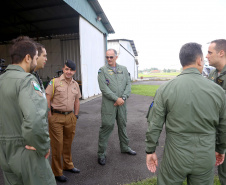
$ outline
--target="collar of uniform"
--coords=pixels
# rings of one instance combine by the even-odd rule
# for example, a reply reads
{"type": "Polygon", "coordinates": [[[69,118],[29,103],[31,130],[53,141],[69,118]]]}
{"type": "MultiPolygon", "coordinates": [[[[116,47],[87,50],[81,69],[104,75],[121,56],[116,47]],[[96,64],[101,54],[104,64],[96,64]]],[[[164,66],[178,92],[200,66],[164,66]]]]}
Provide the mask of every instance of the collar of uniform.
{"type": "Polygon", "coordinates": [[[201,75],[201,74],[197,68],[188,68],[184,70],[181,72],[182,73],[178,75],[178,76],[186,74],[196,74],[201,75]]]}
{"type": "MultiPolygon", "coordinates": [[[[64,76],[64,75],[63,73],[60,77],[60,81],[64,81],[67,82],[64,76]]],[[[69,83],[74,83],[76,81],[72,78],[71,82],[69,83]]]]}
{"type": "Polygon", "coordinates": [[[33,71],[32,74],[36,76],[39,76],[37,72],[38,71],[33,71]]]}
{"type": "MultiPolygon", "coordinates": [[[[108,63],[107,66],[109,69],[113,69],[112,68],[108,63]]],[[[116,70],[119,66],[116,62],[116,70]]]]}
{"type": "Polygon", "coordinates": [[[11,64],[7,66],[6,70],[15,70],[23,72],[25,72],[23,68],[18,65],[15,65],[11,64]]]}
{"type": "MultiPolygon", "coordinates": [[[[226,71],[226,65],[225,65],[222,70],[220,74],[220,75],[226,71]]],[[[218,70],[216,68],[216,70],[218,74],[218,70]]]]}

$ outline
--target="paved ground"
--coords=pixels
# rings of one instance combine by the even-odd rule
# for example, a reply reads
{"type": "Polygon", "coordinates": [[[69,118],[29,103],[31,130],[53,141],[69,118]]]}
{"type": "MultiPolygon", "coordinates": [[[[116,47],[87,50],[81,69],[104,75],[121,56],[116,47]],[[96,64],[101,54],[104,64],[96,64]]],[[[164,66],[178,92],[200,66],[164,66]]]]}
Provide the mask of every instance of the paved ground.
{"type": "MultiPolygon", "coordinates": [[[[75,136],[72,147],[73,151],[73,159],[75,166],[81,170],[81,174],[72,174],[68,172],[63,173],[70,179],[67,183],[58,183],[58,185],[64,184],[73,185],[120,185],[145,179],[154,175],[147,170],[145,160],[146,160],[145,147],[145,134],[147,129],[146,114],[149,106],[153,98],[151,97],[136,95],[132,94],[128,100],[127,104],[128,108],[128,117],[127,130],[130,141],[131,148],[137,152],[137,156],[129,156],[129,155],[120,153],[119,142],[117,131],[117,124],[109,140],[107,154],[106,166],[100,166],[97,162],[97,152],[98,134],[101,121],[100,108],[101,110],[101,98],[100,96],[90,101],[82,101],[80,112],[80,117],[77,123],[75,136]]],[[[164,131],[160,137],[159,146],[156,151],[160,161],[162,157],[165,137],[165,133],[164,131]]],[[[165,82],[144,81],[148,84],[154,84],[156,85],[165,82]]],[[[3,178],[1,170],[0,173],[0,185],[3,185],[3,178]]],[[[144,82],[138,82],[143,84],[144,82]]]]}

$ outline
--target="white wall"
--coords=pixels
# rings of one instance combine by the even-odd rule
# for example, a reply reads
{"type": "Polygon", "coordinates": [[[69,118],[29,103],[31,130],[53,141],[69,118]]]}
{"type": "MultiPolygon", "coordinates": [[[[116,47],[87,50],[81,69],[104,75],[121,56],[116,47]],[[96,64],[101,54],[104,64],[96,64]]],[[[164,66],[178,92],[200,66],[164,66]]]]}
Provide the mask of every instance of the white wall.
{"type": "Polygon", "coordinates": [[[127,67],[128,71],[130,74],[131,79],[134,80],[135,78],[135,76],[134,71],[135,73],[134,65],[135,61],[133,56],[130,54],[129,54],[127,50],[125,50],[121,45],[120,47],[120,54],[117,61],[118,61],[118,63],[127,67]]]}
{"type": "Polygon", "coordinates": [[[81,16],[79,20],[80,43],[81,65],[82,87],[82,98],[85,99],[92,96],[100,94],[101,92],[99,88],[97,77],[99,68],[103,66],[105,63],[104,57],[105,55],[105,40],[103,34],[88,22],[84,19],[81,16]]]}

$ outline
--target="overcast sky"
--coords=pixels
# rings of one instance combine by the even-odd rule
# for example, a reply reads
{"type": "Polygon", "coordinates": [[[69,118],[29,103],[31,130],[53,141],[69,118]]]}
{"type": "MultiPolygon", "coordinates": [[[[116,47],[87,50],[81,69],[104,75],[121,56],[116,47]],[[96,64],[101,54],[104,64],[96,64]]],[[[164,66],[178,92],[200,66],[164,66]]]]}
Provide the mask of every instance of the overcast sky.
{"type": "Polygon", "coordinates": [[[226,0],[110,0],[98,0],[112,26],[115,30],[115,34],[109,34],[108,39],[128,39],[134,41],[138,53],[139,69],[143,69],[152,67],[156,67],[160,69],[169,68],[180,68],[179,55],[179,51],[182,45],[188,42],[196,42],[203,45],[204,56],[206,56],[208,45],[207,43],[215,39],[226,38],[226,25],[225,21],[226,15],[226,0]]]}

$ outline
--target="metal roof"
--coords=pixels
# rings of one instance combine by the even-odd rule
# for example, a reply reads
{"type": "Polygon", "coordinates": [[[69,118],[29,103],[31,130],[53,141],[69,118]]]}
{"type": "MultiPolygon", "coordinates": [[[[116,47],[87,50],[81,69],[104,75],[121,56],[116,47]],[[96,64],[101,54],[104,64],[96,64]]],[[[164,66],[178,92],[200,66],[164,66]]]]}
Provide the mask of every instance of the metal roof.
{"type": "MultiPolygon", "coordinates": [[[[11,40],[16,37],[20,35],[27,35],[34,38],[37,37],[37,38],[42,37],[52,38],[53,36],[65,34],[72,34],[79,33],[79,16],[80,14],[65,2],[62,0],[5,0],[1,2],[1,10],[4,10],[4,13],[1,13],[0,20],[0,43],[11,40]]],[[[101,16],[103,24],[109,33],[114,33],[113,29],[97,0],[87,0],[97,14],[97,15],[101,16]]]]}
{"type": "Polygon", "coordinates": [[[132,48],[135,56],[138,56],[138,53],[136,49],[135,44],[133,40],[123,39],[114,39],[110,40],[107,41],[119,41],[121,40],[122,41],[126,41],[130,42],[132,48]]]}
{"type": "Polygon", "coordinates": [[[97,16],[100,16],[101,17],[101,21],[105,28],[107,29],[108,33],[115,33],[115,32],[109,21],[104,12],[98,1],[99,0],[88,0],[88,2],[89,2],[91,6],[94,10],[96,12],[97,16]]]}

